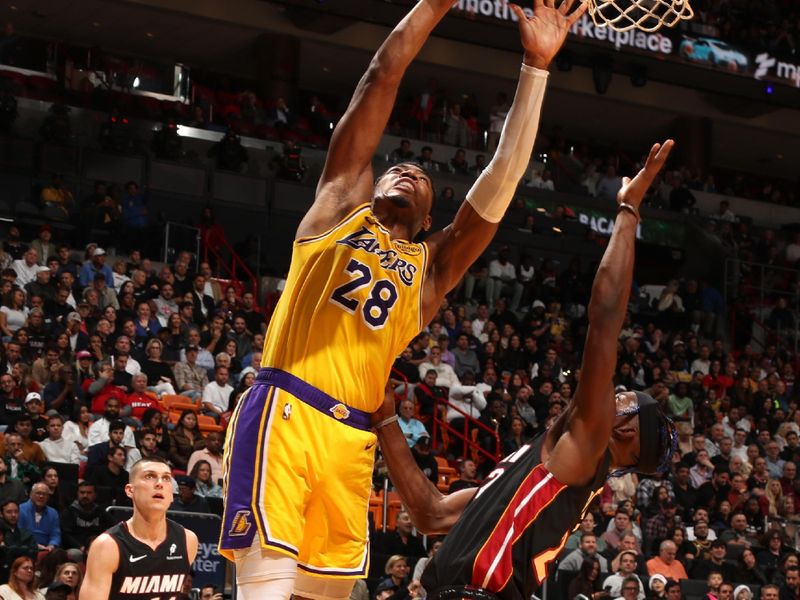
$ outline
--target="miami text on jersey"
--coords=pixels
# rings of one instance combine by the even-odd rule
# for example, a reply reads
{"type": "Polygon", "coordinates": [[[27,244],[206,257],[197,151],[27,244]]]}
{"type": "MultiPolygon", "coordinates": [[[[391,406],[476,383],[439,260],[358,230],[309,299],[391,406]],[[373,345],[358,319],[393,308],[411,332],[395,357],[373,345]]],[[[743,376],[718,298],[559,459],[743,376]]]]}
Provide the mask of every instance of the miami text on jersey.
{"type": "Polygon", "coordinates": [[[122,583],[119,594],[163,593],[172,592],[179,592],[182,588],[185,576],[184,574],[177,574],[173,575],[133,576],[126,576],[122,583]]]}

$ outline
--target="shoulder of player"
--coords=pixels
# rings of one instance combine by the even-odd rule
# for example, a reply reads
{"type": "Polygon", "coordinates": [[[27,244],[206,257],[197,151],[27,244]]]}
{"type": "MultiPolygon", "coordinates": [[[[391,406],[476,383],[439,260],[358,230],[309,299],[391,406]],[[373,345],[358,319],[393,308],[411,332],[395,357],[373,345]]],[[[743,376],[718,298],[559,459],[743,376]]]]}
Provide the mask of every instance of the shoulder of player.
{"type": "Polygon", "coordinates": [[[184,528],[184,532],[186,541],[186,545],[188,554],[189,562],[193,562],[197,554],[198,549],[199,545],[199,540],[197,535],[192,531],[187,528],[184,528]]]}
{"type": "Polygon", "coordinates": [[[327,233],[348,217],[351,212],[361,206],[371,197],[370,193],[372,184],[371,173],[368,181],[362,177],[355,184],[352,177],[341,176],[325,181],[321,179],[316,191],[314,203],[303,218],[296,233],[296,240],[321,236],[327,233]]]}
{"type": "Polygon", "coordinates": [[[99,562],[105,567],[115,571],[119,562],[119,547],[117,542],[108,530],[98,536],[92,543],[89,549],[89,554],[94,558],[94,562],[99,562]]]}

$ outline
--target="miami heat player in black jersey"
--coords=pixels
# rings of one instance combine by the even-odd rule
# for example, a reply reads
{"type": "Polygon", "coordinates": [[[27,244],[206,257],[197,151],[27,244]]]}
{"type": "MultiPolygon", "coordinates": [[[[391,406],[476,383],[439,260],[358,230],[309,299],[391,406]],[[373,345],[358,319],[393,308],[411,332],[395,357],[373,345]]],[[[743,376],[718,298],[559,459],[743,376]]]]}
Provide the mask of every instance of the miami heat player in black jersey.
{"type": "Polygon", "coordinates": [[[657,401],[645,393],[630,391],[615,393],[612,381],[616,369],[618,340],[625,316],[632,279],[640,202],[672,149],[672,140],[662,145],[653,145],[644,167],[632,181],[625,177],[617,198],[618,213],[612,235],[596,274],[587,313],[589,322],[581,367],[581,377],[571,402],[548,430],[503,460],[478,490],[462,490],[444,497],[416,466],[402,432],[388,413],[394,413],[394,400],[389,389],[382,411],[374,417],[382,451],[392,479],[415,524],[424,534],[451,532],[424,572],[421,580],[431,599],[464,596],[464,587],[471,586],[505,600],[526,600],[547,575],[548,565],[559,555],[568,537],[607,478],[634,471],[645,474],[662,473],[669,469],[678,436],[672,421],[664,415],[657,401]]]}
{"type": "Polygon", "coordinates": [[[111,528],[96,538],[89,549],[86,572],[79,600],[178,600],[197,553],[198,539],[194,533],[167,519],[166,513],[173,500],[171,468],[163,459],[145,458],[136,462],[131,469],[128,483],[125,487],[125,493],[133,502],[133,514],[131,518],[111,528]]]}
{"type": "Polygon", "coordinates": [[[182,588],[186,575],[191,569],[186,544],[186,536],[184,527],[167,519],[167,534],[165,540],[154,550],[131,535],[126,522],[122,522],[105,532],[116,542],[119,549],[119,566],[112,578],[110,598],[125,600],[176,600],[182,588]]]}
{"type": "Polygon", "coordinates": [[[426,590],[433,591],[445,586],[470,584],[493,592],[507,600],[527,600],[536,587],[546,578],[548,564],[556,558],[593,498],[602,491],[608,472],[609,460],[606,456],[598,467],[594,481],[582,487],[567,486],[559,482],[542,464],[541,447],[545,438],[544,434],[529,444],[524,445],[498,465],[480,488],[425,570],[421,581],[426,590]],[[531,568],[518,568],[527,564],[531,568]]]}

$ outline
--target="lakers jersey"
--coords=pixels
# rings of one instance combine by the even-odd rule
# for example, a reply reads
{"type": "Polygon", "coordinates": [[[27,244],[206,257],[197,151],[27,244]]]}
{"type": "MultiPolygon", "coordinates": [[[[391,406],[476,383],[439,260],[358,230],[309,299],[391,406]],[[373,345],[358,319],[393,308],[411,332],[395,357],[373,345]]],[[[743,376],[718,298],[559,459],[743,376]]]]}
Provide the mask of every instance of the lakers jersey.
{"type": "Polygon", "coordinates": [[[394,359],[422,328],[421,300],[423,281],[427,265],[427,245],[391,239],[389,231],[380,224],[373,214],[368,203],[358,207],[334,227],[321,235],[297,239],[294,244],[291,265],[285,288],[271,321],[264,344],[262,365],[287,371],[354,408],[371,412],[379,407],[394,359]]]}

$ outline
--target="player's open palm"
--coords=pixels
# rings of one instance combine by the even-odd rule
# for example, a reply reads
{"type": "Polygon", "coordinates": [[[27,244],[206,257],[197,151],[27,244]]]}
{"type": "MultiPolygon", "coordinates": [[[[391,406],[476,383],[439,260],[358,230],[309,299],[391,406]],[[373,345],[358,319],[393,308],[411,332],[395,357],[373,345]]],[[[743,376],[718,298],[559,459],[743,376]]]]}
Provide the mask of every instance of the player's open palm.
{"type": "Polygon", "coordinates": [[[508,4],[517,16],[521,40],[526,52],[526,58],[533,58],[537,64],[532,65],[545,69],[559,51],[567,35],[569,29],[580,17],[586,11],[588,4],[584,1],[571,13],[569,12],[576,0],[562,0],[560,4],[556,9],[556,0],[534,0],[534,17],[528,18],[521,7],[515,4],[508,4]]]}
{"type": "Polygon", "coordinates": [[[662,144],[656,143],[651,149],[644,166],[633,179],[623,177],[622,186],[617,196],[617,202],[630,204],[638,209],[647,191],[652,184],[656,176],[663,167],[674,145],[674,140],[669,139],[662,144]]]}

